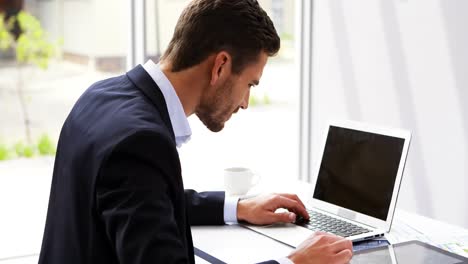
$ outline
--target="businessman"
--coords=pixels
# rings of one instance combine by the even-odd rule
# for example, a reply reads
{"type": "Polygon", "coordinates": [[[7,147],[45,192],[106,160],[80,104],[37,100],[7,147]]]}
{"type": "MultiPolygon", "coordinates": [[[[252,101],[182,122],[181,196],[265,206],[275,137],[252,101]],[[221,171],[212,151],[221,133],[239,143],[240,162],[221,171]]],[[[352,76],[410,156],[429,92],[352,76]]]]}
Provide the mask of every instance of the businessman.
{"type": "MultiPolygon", "coordinates": [[[[48,210],[39,263],[195,263],[190,225],[220,225],[230,222],[244,221],[256,224],[268,224],[280,222],[294,222],[297,215],[309,218],[303,204],[295,194],[272,194],[239,201],[226,198],[224,192],[212,192],[198,193],[192,190],[184,190],[180,162],[177,149],[190,138],[191,132],[187,117],[195,113],[208,129],[215,132],[222,130],[226,121],[238,110],[247,108],[250,89],[258,84],[268,57],[275,55],[279,49],[280,40],[270,19],[255,0],[194,0],[185,8],[177,23],[173,37],[159,64],[149,61],[120,76],[95,83],[79,98],[63,125],[58,144],[48,210]],[[287,208],[287,213],[275,213],[278,208],[287,208]]],[[[347,263],[352,255],[351,241],[324,233],[317,233],[288,255],[265,263],[347,263]]]]}

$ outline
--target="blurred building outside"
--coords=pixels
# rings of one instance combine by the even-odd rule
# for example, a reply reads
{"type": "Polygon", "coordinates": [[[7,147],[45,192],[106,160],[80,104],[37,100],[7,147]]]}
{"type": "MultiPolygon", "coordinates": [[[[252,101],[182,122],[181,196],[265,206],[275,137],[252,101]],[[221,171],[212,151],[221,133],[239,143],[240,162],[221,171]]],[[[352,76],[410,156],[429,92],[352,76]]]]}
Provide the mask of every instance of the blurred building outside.
{"type": "MultiPolygon", "coordinates": [[[[48,70],[44,71],[31,66],[24,71],[27,76],[26,91],[31,118],[32,134],[35,139],[44,134],[49,135],[55,142],[58,138],[61,126],[71,108],[82,92],[93,82],[125,72],[128,37],[128,1],[95,0],[79,1],[53,0],[26,0],[16,3],[38,18],[51,39],[61,39],[63,43],[56,59],[51,62],[48,70]]],[[[218,138],[233,150],[227,152],[223,164],[253,165],[257,167],[265,167],[270,161],[268,153],[263,153],[274,140],[281,136],[292,138],[297,135],[298,117],[297,103],[299,92],[294,59],[295,1],[287,0],[261,0],[260,3],[273,20],[282,40],[282,47],[278,55],[270,61],[265,69],[260,86],[253,89],[250,109],[238,120],[236,115],[227,125],[226,130],[216,135],[207,131],[195,116],[190,118],[194,134],[192,142],[208,150],[218,138]],[[257,145],[255,156],[239,158],[244,149],[257,145]],[[250,133],[243,138],[237,131],[245,131],[248,125],[250,133]],[[262,142],[258,139],[265,138],[265,134],[272,135],[262,142]],[[259,120],[263,125],[262,129],[257,126],[259,120]],[[285,124],[278,127],[278,120],[285,124]],[[240,140],[245,144],[239,145],[240,140]]],[[[189,0],[146,0],[146,57],[157,61],[170,39],[179,15],[189,0]]],[[[21,114],[15,92],[13,88],[17,77],[13,64],[13,54],[4,52],[0,60],[0,109],[1,113],[0,142],[11,145],[23,140],[21,114]]],[[[285,148],[290,152],[287,157],[296,157],[297,141],[293,139],[285,148]]],[[[286,171],[295,171],[296,161],[291,160],[284,167],[286,171]]],[[[199,149],[184,146],[181,152],[196,153],[199,149]]],[[[194,163],[189,171],[195,171],[197,160],[191,159],[194,163]]]]}

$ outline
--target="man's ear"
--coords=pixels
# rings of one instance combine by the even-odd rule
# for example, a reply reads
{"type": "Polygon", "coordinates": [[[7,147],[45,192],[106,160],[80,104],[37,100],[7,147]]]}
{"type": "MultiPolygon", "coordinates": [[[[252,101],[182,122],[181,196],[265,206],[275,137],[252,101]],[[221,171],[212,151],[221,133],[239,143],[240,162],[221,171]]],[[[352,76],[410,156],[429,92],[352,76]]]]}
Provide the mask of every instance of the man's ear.
{"type": "Polygon", "coordinates": [[[218,81],[222,81],[228,77],[231,72],[232,59],[230,55],[226,51],[222,51],[218,53],[217,53],[214,59],[213,67],[211,72],[211,76],[210,85],[215,85],[218,81]]]}

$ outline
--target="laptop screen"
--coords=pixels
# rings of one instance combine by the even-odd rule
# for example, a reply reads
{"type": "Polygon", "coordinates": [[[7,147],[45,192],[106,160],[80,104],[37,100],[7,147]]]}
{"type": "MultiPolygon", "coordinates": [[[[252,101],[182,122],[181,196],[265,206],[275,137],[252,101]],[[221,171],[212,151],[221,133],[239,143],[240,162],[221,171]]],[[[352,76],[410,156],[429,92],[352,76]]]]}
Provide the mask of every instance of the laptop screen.
{"type": "Polygon", "coordinates": [[[387,218],[405,139],[362,131],[333,126],[330,126],[314,192],[314,198],[364,214],[386,221],[387,218]]]}

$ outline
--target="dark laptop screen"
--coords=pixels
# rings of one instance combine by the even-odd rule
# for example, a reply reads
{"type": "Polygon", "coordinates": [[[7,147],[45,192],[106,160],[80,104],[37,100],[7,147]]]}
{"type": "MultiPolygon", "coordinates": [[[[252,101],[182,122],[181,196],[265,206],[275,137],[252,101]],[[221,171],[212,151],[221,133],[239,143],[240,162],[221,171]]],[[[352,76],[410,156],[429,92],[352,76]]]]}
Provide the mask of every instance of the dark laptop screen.
{"type": "Polygon", "coordinates": [[[352,210],[381,219],[385,221],[387,217],[399,165],[404,145],[404,138],[400,138],[367,132],[338,127],[330,126],[314,193],[314,198],[352,210]]]}

